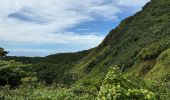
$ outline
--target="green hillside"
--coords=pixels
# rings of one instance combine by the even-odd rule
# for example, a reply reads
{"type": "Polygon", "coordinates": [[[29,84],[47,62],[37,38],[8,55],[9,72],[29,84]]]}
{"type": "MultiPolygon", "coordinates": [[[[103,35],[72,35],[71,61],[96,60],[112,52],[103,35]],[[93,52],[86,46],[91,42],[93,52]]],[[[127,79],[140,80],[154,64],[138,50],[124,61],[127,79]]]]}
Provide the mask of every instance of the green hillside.
{"type": "MultiPolygon", "coordinates": [[[[119,26],[114,29],[112,29],[103,41],[99,46],[92,49],[75,53],[67,53],[50,55],[46,57],[5,57],[4,60],[14,60],[19,63],[17,64],[23,66],[21,63],[28,67],[26,69],[22,67],[19,71],[25,71],[21,74],[21,78],[17,80],[18,85],[22,84],[23,80],[19,80],[25,78],[32,83],[35,82],[34,78],[36,78],[36,84],[41,84],[33,88],[35,94],[31,94],[31,88],[26,86],[24,89],[27,91],[28,95],[19,93],[24,90],[18,86],[15,90],[3,89],[1,90],[0,95],[4,95],[4,91],[10,95],[9,98],[13,96],[17,99],[29,98],[31,100],[35,97],[39,100],[73,100],[96,100],[94,99],[103,100],[166,100],[170,99],[170,31],[170,0],[152,0],[148,3],[142,8],[142,10],[134,15],[127,18],[121,22],[119,26]],[[15,91],[17,95],[12,95],[15,91]],[[36,93],[41,94],[38,97],[36,93]],[[23,73],[31,73],[26,75],[23,73]],[[49,94],[51,97],[47,98],[49,94]],[[46,95],[42,96],[45,92],[46,95]]],[[[4,62],[6,64],[15,63],[8,61],[2,61],[0,66],[4,66],[4,62]]],[[[19,73],[14,70],[13,73],[19,73]]],[[[4,75],[4,72],[0,76],[4,75]]]]}

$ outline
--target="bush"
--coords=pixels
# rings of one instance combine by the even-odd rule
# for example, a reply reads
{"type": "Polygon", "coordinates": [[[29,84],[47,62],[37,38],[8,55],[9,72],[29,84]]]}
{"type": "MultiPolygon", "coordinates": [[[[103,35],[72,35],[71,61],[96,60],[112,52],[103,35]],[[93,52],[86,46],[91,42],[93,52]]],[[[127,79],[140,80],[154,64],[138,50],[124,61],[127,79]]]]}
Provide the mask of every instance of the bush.
{"type": "Polygon", "coordinates": [[[122,73],[118,68],[114,68],[114,67],[110,69],[110,70],[107,74],[99,92],[98,97],[99,100],[156,100],[156,98],[155,94],[147,89],[142,81],[143,80],[135,79],[131,78],[123,74],[122,73]]]}

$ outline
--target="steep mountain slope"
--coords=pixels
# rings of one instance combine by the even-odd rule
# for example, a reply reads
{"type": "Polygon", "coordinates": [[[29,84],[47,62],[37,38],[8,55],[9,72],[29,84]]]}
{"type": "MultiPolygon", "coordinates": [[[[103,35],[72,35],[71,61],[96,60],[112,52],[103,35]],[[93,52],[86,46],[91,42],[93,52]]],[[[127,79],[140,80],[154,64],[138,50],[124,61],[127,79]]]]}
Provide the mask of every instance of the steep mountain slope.
{"type": "Polygon", "coordinates": [[[168,98],[170,97],[169,91],[170,91],[169,85],[170,79],[170,61],[169,57],[170,53],[169,51],[170,45],[170,8],[169,10],[170,4],[170,0],[153,0],[146,4],[141,11],[130,17],[123,20],[117,28],[111,30],[109,34],[99,46],[95,48],[85,57],[78,62],[70,71],[75,73],[79,76],[78,80],[73,86],[73,91],[80,91],[83,93],[89,91],[89,93],[95,93],[101,88],[99,88],[101,80],[103,80],[105,75],[108,71],[110,67],[118,66],[126,73],[130,75],[138,76],[144,79],[148,85],[156,86],[153,90],[160,91],[157,87],[161,87],[159,88],[163,90],[159,93],[161,94],[167,92],[168,98]]]}
{"type": "Polygon", "coordinates": [[[138,68],[141,67],[141,71],[139,68],[139,72],[135,73],[143,76],[147,75],[154,65],[159,62],[155,59],[159,59],[159,55],[165,50],[169,48],[170,48],[170,8],[169,10],[170,5],[170,1],[166,0],[153,0],[145,6],[142,11],[139,12],[133,16],[130,17],[121,22],[121,24],[116,28],[112,30],[111,30],[109,34],[101,44],[97,47],[84,59],[76,66],[77,72],[81,71],[86,74],[89,73],[98,75],[98,74],[103,72],[105,71],[110,67],[116,65],[122,68],[124,71],[134,67],[138,68]],[[145,64],[147,62],[148,66],[145,64]]]}

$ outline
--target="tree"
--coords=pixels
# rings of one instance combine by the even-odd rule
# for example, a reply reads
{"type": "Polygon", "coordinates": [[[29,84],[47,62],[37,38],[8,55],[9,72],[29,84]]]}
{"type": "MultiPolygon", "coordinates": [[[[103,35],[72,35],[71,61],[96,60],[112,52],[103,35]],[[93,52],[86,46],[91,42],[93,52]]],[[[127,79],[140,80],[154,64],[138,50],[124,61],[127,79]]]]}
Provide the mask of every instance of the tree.
{"type": "Polygon", "coordinates": [[[4,48],[0,47],[0,59],[3,59],[1,58],[5,56],[10,52],[5,51],[4,48]]]}
{"type": "Polygon", "coordinates": [[[33,65],[35,71],[37,75],[38,80],[46,84],[50,84],[54,82],[54,80],[57,80],[58,79],[60,74],[56,73],[59,72],[57,70],[58,66],[55,64],[51,63],[47,63],[43,62],[45,63],[38,63],[33,65]]]}
{"type": "Polygon", "coordinates": [[[22,63],[20,63],[13,61],[0,61],[0,86],[10,85],[11,87],[15,87],[21,84],[21,79],[23,78],[32,76],[32,73],[28,71],[24,70],[27,68],[31,66],[27,65],[23,65],[22,63]],[[30,73],[29,75],[27,74],[30,73]]]}

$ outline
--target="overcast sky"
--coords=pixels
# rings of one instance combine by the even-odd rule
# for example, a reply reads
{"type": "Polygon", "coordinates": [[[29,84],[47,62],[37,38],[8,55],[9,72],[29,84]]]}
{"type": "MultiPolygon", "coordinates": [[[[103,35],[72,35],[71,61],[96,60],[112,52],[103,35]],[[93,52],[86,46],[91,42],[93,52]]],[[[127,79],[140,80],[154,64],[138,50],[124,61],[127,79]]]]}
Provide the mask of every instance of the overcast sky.
{"type": "Polygon", "coordinates": [[[121,20],[135,13],[141,9],[149,0],[1,0],[0,7],[0,46],[4,48],[9,51],[10,51],[10,55],[21,56],[45,56],[49,54],[63,52],[72,52],[91,48],[96,46],[101,42],[111,29],[115,28],[119,24],[121,20]]]}

